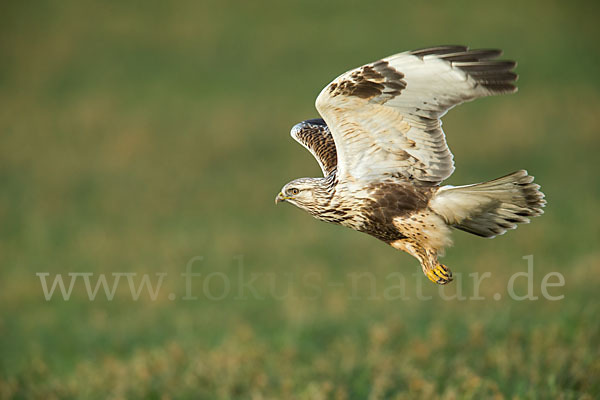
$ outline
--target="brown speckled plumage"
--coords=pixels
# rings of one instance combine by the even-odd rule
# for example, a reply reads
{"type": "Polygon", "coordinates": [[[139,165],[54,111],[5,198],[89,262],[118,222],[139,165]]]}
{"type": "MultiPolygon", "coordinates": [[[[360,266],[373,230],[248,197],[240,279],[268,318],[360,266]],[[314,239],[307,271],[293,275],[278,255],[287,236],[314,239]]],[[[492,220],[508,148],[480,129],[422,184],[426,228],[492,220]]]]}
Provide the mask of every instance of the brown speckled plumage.
{"type": "Polygon", "coordinates": [[[318,161],[325,176],[329,175],[335,171],[337,164],[337,158],[334,140],[328,127],[322,119],[312,119],[300,123],[294,126],[291,131],[292,137],[310,151],[318,161]]]}
{"type": "Polygon", "coordinates": [[[409,216],[420,210],[426,209],[428,203],[434,191],[432,187],[417,187],[407,182],[400,182],[396,183],[380,183],[371,185],[367,189],[371,194],[369,199],[365,201],[364,210],[366,214],[365,223],[361,231],[369,234],[388,243],[400,239],[407,237],[406,233],[399,229],[394,223],[396,219],[409,216]]]}
{"type": "Polygon", "coordinates": [[[381,60],[373,64],[364,66],[354,71],[346,79],[330,84],[328,90],[332,97],[341,96],[355,96],[364,99],[369,99],[380,98],[381,101],[386,101],[391,98],[398,96],[406,86],[406,82],[402,79],[405,76],[391,67],[387,61],[381,60]]]}
{"type": "Polygon", "coordinates": [[[543,193],[524,169],[485,183],[455,187],[439,185],[454,171],[453,157],[446,143],[440,119],[453,106],[480,97],[516,91],[515,62],[496,60],[502,51],[489,49],[471,50],[464,46],[440,46],[397,54],[355,69],[341,75],[323,89],[315,104],[323,118],[304,121],[292,127],[291,135],[315,156],[323,172],[322,178],[299,178],[285,185],[275,200],[289,202],[305,210],[318,219],[339,224],[375,237],[418,258],[426,277],[435,282],[445,284],[452,280],[452,273],[437,260],[450,243],[450,228],[457,228],[483,237],[492,237],[529,221],[529,217],[540,215],[545,204],[543,193]]]}

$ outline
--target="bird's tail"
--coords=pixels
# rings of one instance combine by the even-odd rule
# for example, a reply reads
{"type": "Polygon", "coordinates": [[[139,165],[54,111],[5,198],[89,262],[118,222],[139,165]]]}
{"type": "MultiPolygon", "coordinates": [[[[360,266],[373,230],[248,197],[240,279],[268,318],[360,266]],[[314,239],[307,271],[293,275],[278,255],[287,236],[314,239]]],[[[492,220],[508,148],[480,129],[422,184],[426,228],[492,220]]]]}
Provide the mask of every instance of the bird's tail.
{"type": "Polygon", "coordinates": [[[508,175],[488,182],[456,187],[446,186],[439,188],[430,203],[430,207],[445,220],[448,225],[476,235],[490,238],[504,233],[509,229],[515,229],[518,223],[530,223],[529,217],[541,215],[546,202],[539,186],[533,182],[534,177],[528,175],[526,170],[521,170],[508,175]]]}

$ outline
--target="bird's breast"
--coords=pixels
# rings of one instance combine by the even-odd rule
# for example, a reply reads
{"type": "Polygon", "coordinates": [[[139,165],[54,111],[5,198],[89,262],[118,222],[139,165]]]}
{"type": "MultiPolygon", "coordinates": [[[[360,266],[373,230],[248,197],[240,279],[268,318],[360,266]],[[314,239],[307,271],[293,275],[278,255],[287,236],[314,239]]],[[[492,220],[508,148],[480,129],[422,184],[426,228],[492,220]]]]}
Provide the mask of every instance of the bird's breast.
{"type": "Polygon", "coordinates": [[[337,223],[355,230],[367,233],[381,240],[389,242],[406,237],[393,222],[396,218],[408,215],[426,209],[432,192],[432,188],[418,188],[407,182],[396,183],[392,182],[386,182],[367,185],[355,190],[339,185],[327,211],[320,218],[327,221],[337,223]]]}

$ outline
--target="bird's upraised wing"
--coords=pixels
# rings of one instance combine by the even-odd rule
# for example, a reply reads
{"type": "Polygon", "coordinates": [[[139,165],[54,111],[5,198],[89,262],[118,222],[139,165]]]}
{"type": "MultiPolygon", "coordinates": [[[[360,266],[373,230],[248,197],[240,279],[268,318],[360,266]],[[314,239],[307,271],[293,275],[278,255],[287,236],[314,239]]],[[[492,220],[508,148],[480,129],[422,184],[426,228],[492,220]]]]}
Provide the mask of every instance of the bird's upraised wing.
{"type": "Polygon", "coordinates": [[[501,50],[470,50],[464,46],[442,46],[400,53],[342,74],[321,91],[316,101],[316,107],[330,129],[335,142],[338,162],[338,177],[354,180],[376,180],[394,177],[420,181],[425,184],[437,184],[451,175],[454,170],[453,157],[446,143],[440,119],[453,106],[479,97],[516,91],[515,83],[517,76],[512,70],[517,63],[511,61],[493,60],[501,54],[501,50]]]}
{"type": "Polygon", "coordinates": [[[297,124],[291,129],[291,136],[298,142],[311,152],[321,167],[324,176],[329,176],[332,172],[336,171],[337,161],[337,157],[335,143],[330,131],[323,119],[310,119],[297,124]]]}

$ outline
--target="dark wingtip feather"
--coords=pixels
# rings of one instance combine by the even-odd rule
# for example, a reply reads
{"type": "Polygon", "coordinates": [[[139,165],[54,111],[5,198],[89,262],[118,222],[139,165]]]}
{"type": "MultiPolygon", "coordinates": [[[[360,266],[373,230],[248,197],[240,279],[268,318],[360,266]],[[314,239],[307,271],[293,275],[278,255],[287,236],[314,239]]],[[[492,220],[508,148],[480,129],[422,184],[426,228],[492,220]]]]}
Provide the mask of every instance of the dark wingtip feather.
{"type": "Polygon", "coordinates": [[[460,68],[466,71],[507,71],[511,70],[516,67],[517,63],[511,60],[474,60],[476,61],[460,62],[452,62],[452,65],[460,68]]]}
{"type": "Polygon", "coordinates": [[[517,81],[518,75],[512,71],[517,65],[516,61],[506,60],[497,60],[494,59],[502,55],[502,50],[498,49],[477,49],[469,50],[467,46],[457,45],[445,45],[415,50],[409,53],[422,58],[429,55],[433,55],[450,63],[453,67],[461,69],[474,79],[477,83],[489,90],[492,94],[511,93],[516,92],[517,88],[514,83],[517,81]]]}
{"type": "Polygon", "coordinates": [[[416,56],[423,57],[427,55],[438,55],[452,53],[463,52],[468,50],[468,47],[463,45],[442,45],[440,46],[418,49],[408,52],[411,54],[416,56]]]}
{"type": "Polygon", "coordinates": [[[486,83],[482,83],[482,87],[483,86],[487,89],[496,94],[511,93],[517,92],[519,90],[518,89],[515,85],[506,83],[507,84],[486,83]]]}
{"type": "Polygon", "coordinates": [[[473,50],[469,50],[457,52],[455,53],[443,54],[440,58],[453,62],[467,62],[471,61],[474,62],[484,60],[493,59],[503,54],[502,50],[498,49],[475,49],[473,50]]]}
{"type": "Polygon", "coordinates": [[[325,121],[321,118],[313,118],[315,119],[311,119],[303,121],[302,124],[308,124],[325,126],[327,125],[325,121]]]}

